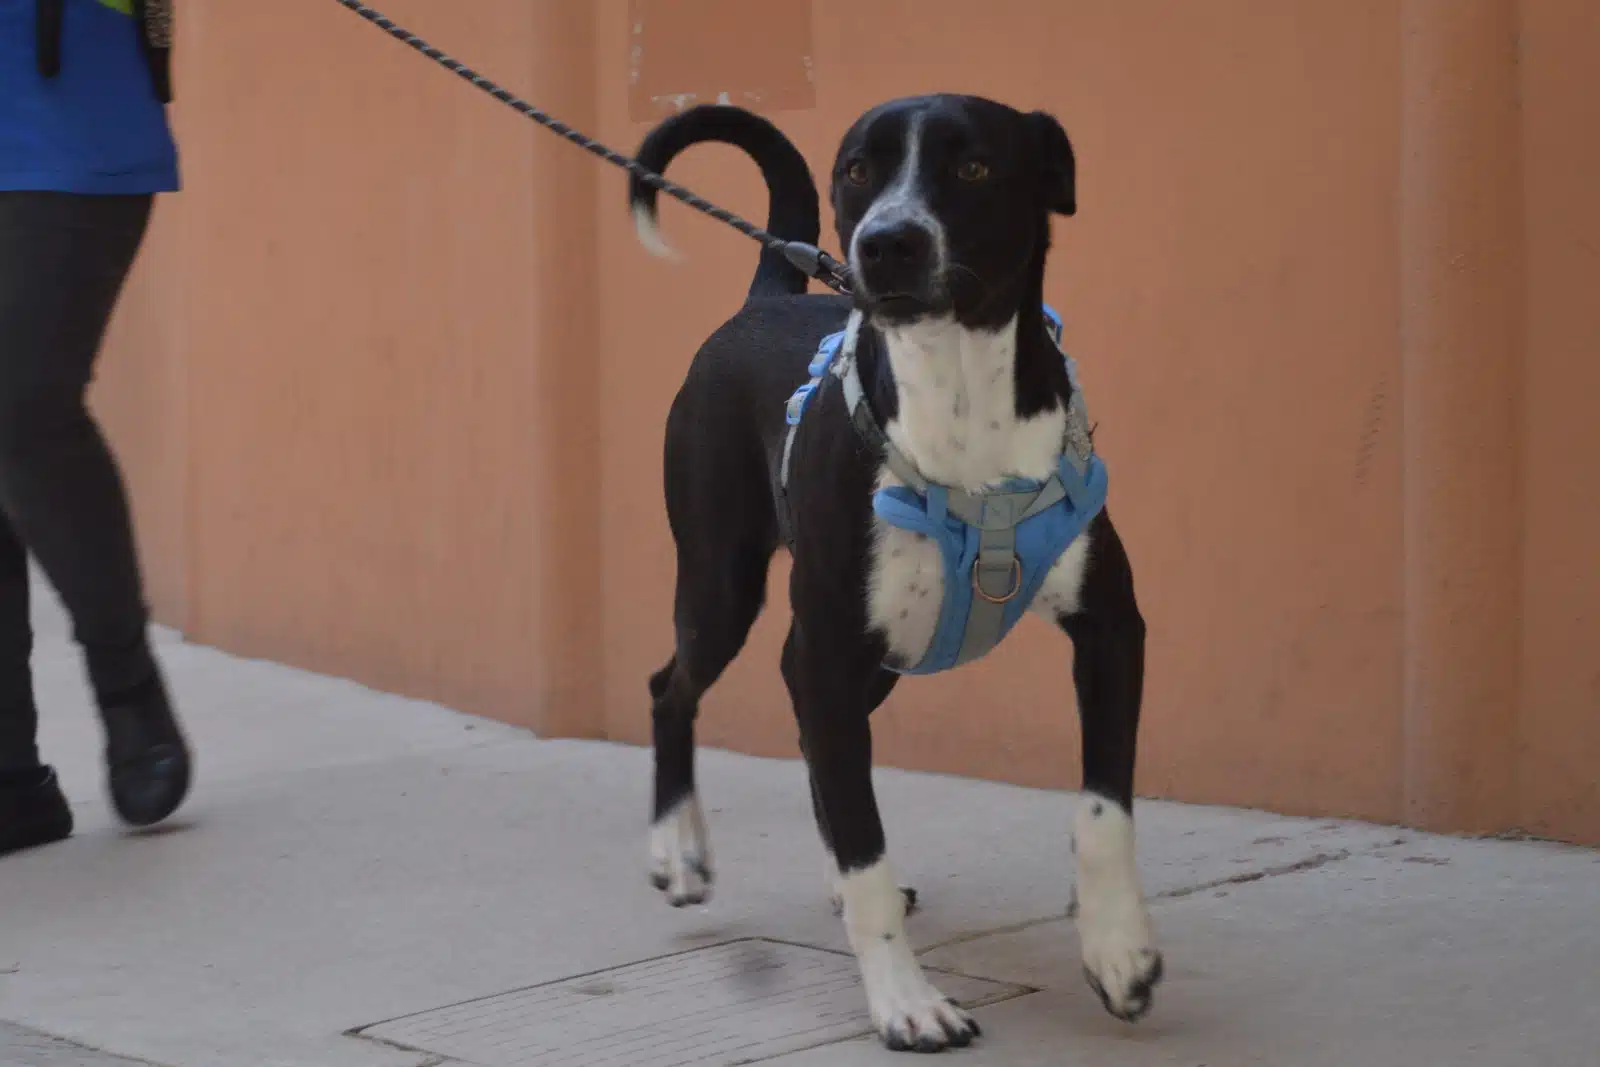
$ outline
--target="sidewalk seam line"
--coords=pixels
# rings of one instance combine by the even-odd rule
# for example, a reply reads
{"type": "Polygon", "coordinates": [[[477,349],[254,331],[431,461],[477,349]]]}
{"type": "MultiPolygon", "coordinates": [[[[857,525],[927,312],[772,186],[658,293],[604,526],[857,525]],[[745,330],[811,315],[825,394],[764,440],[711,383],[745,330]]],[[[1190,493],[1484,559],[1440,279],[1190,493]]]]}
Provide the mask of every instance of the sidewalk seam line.
{"type": "MultiPolygon", "coordinates": [[[[1319,852],[1295,862],[1272,866],[1188,886],[1181,886],[1158,893],[1148,898],[1150,903],[1182,899],[1210,890],[1232,885],[1248,884],[1311,871],[1339,863],[1358,855],[1370,855],[1392,846],[1393,842],[1386,842],[1358,850],[1342,849],[1335,852],[1319,852]]],[[[1035,927],[1075,917],[1075,907],[1070,907],[1064,912],[1031,918],[985,930],[953,936],[918,949],[916,955],[921,957],[936,951],[993,937],[1022,932],[1035,927]]]]}

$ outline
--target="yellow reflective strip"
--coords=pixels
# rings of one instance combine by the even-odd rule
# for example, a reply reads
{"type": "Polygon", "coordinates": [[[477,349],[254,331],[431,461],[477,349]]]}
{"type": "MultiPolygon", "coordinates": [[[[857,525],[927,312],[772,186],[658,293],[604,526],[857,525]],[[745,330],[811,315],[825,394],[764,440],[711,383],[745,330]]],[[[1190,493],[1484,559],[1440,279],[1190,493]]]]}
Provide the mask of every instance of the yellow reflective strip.
{"type": "Polygon", "coordinates": [[[102,5],[127,15],[132,15],[133,11],[133,0],[98,0],[102,5]]]}

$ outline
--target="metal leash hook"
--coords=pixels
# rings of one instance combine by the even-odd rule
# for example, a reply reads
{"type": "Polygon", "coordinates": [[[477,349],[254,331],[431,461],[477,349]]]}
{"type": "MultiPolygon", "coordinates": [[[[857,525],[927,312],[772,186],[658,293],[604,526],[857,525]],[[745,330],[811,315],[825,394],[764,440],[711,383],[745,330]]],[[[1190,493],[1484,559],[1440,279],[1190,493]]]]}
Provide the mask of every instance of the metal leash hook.
{"type": "Polygon", "coordinates": [[[359,0],[335,0],[344,7],[526,117],[603,160],[625,170],[648,185],[729,226],[766,246],[781,251],[788,263],[837,292],[848,295],[850,291],[846,266],[824,251],[807,243],[785,240],[758,227],[739,216],[708,201],[689,190],[645,168],[636,161],[587,136],[460,63],[359,0]]]}

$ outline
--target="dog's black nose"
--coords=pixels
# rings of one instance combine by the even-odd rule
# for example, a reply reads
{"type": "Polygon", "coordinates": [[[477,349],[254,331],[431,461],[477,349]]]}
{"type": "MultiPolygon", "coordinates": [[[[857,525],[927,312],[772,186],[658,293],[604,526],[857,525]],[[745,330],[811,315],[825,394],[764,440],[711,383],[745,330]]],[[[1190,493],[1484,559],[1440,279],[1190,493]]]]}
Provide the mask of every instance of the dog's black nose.
{"type": "Polygon", "coordinates": [[[877,294],[921,295],[928,289],[935,256],[935,246],[933,236],[926,227],[912,221],[895,220],[873,225],[858,235],[856,246],[860,272],[868,290],[877,294]]]}
{"type": "Polygon", "coordinates": [[[910,221],[897,221],[874,226],[863,232],[858,245],[863,263],[872,264],[884,263],[908,267],[926,266],[931,257],[933,246],[932,235],[922,226],[910,221]]]}

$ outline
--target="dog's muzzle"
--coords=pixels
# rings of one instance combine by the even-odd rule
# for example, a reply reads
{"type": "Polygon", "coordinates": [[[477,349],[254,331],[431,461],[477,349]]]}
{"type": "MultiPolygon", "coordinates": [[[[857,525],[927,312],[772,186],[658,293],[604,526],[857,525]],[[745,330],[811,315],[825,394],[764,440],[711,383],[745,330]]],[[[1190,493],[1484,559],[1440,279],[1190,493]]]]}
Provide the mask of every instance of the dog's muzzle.
{"type": "Polygon", "coordinates": [[[934,234],[918,221],[901,219],[874,223],[857,235],[854,245],[855,270],[860,294],[872,302],[913,302],[924,305],[933,304],[939,293],[937,247],[934,234]]]}

